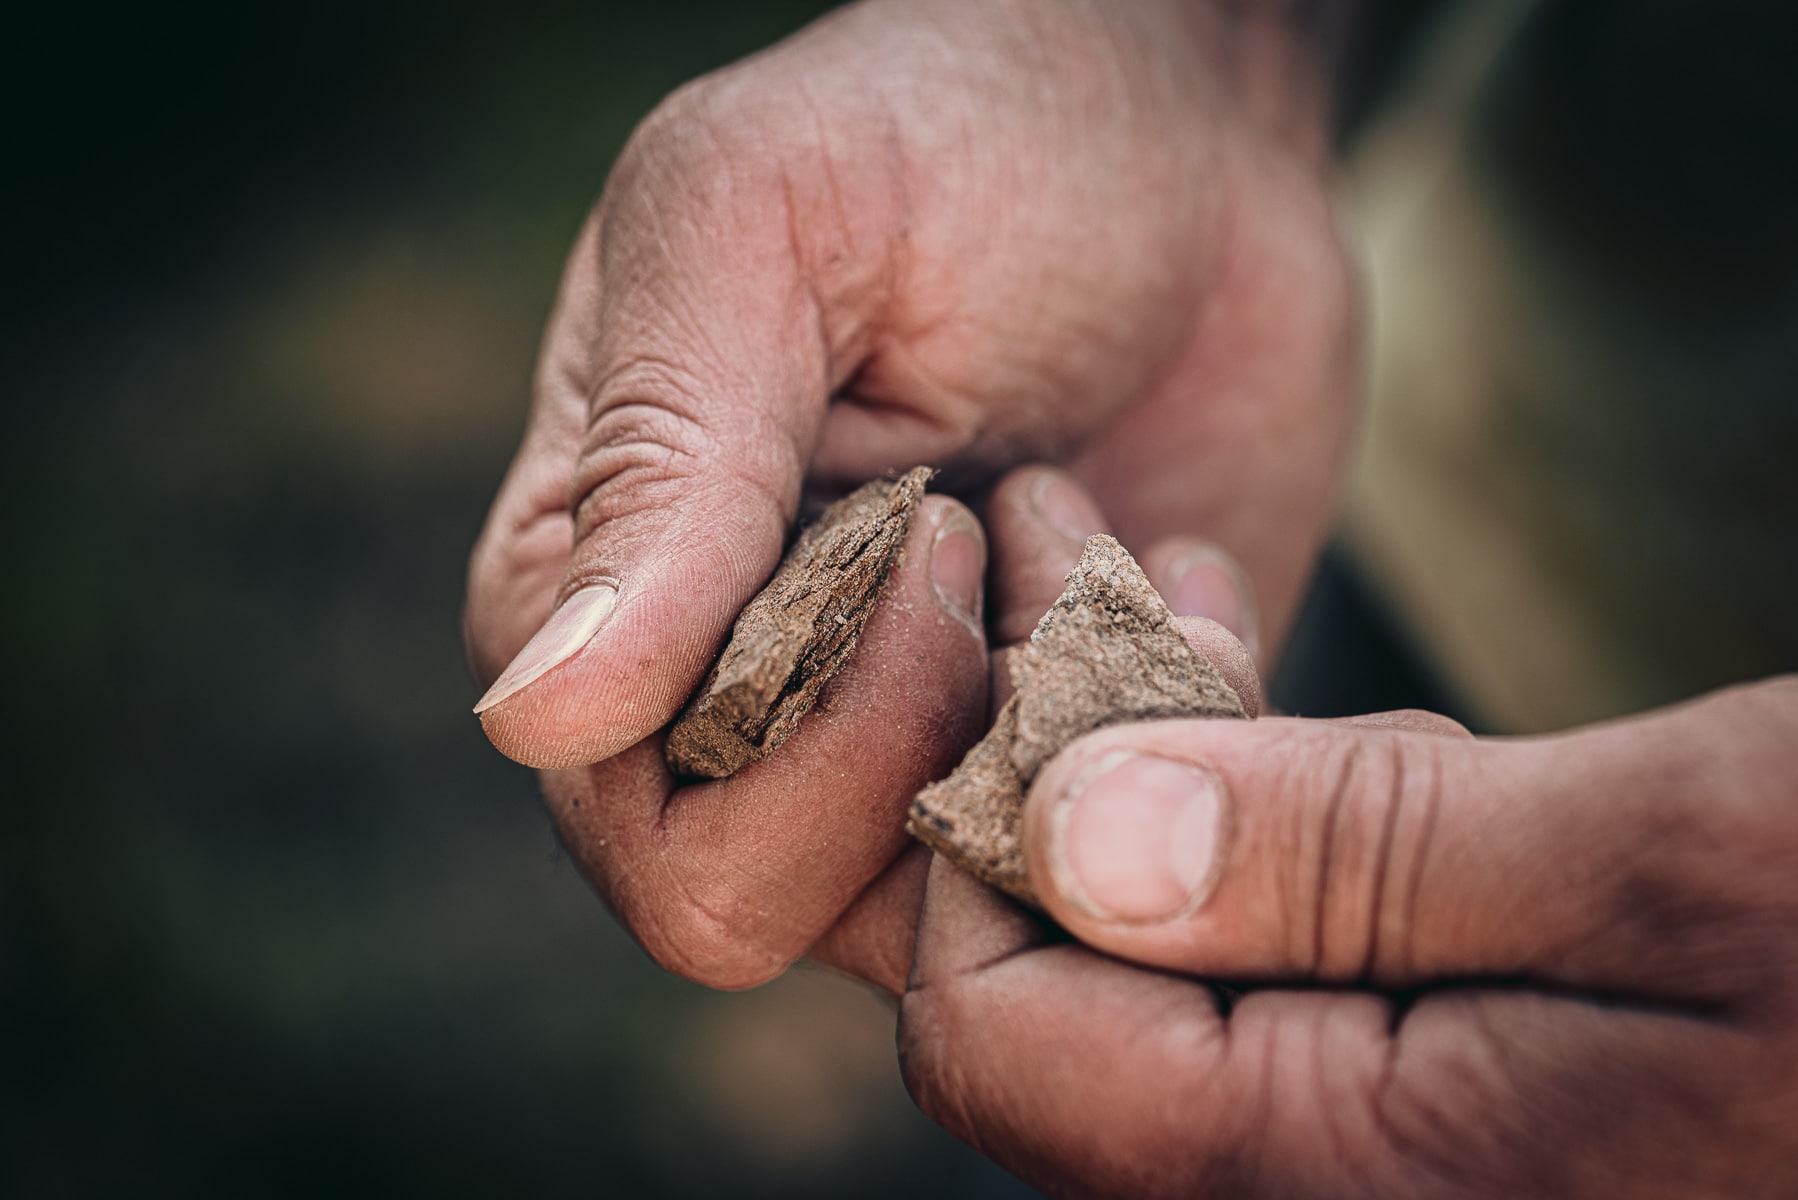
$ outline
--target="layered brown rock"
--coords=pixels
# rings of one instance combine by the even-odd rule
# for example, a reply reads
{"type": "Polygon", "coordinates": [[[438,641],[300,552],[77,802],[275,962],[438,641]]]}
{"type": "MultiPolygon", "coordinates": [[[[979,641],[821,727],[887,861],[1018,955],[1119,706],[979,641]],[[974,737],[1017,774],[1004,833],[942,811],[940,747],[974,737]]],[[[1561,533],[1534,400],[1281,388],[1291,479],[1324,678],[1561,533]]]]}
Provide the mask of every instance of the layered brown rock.
{"type": "Polygon", "coordinates": [[[739,615],[728,644],[669,733],[664,755],[670,768],[680,775],[722,778],[777,749],[817,701],[823,689],[848,661],[903,545],[932,470],[919,466],[898,479],[873,481],[834,504],[800,534],[770,582],[739,615]]]}
{"type": "Polygon", "coordinates": [[[912,834],[977,877],[1034,906],[1021,851],[1021,815],[1025,794],[1041,767],[1069,742],[1104,725],[1159,718],[1246,716],[1239,697],[1210,663],[1194,651],[1174,626],[1172,614],[1127,551],[1111,536],[1091,537],[1061,596],[1039,623],[1028,643],[1010,651],[1009,666],[1017,691],[1000,712],[994,726],[949,777],[924,789],[914,800],[908,827],[912,834]]]}

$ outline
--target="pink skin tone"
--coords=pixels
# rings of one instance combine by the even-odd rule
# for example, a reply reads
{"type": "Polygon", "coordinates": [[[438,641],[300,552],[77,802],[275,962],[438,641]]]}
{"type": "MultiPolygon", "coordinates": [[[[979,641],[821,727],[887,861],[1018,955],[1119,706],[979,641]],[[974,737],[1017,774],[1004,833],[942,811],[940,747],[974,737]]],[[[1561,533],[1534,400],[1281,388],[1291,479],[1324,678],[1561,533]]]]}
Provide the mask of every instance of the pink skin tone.
{"type": "Polygon", "coordinates": [[[1798,1048],[1792,978],[1798,863],[1798,690],[1787,680],[1563,739],[1487,744],[1429,713],[1383,714],[1347,722],[1173,722],[1103,731],[1065,751],[1036,783],[1026,821],[1033,883],[1080,945],[1044,946],[1039,922],[928,856],[901,831],[911,793],[953,766],[1009,689],[1000,648],[1027,635],[1091,532],[1117,532],[1186,621],[1182,630],[1259,711],[1258,661],[1278,648],[1333,510],[1358,370],[1354,290],[1331,215],[1321,70],[1278,15],[1320,7],[1174,0],[869,0],[671,96],[635,133],[574,247],[544,342],[526,434],[470,563],[466,633],[485,729],[501,751],[540,770],[551,814],[596,889],[658,962],[714,987],[750,987],[806,954],[903,996],[900,1047],[919,1104],[960,1135],[1053,1193],[1134,1195],[1788,1195],[1798,1192],[1798,1048]],[[948,495],[928,498],[855,659],[781,753],[725,781],[684,784],[662,765],[662,731],[774,566],[800,501],[918,461],[942,466],[948,495]],[[1227,1011],[1200,976],[1263,984],[1227,1011]]]}
{"type": "MultiPolygon", "coordinates": [[[[897,827],[909,795],[977,738],[988,696],[985,637],[919,617],[872,630],[857,667],[912,697],[916,722],[881,720],[871,683],[841,682],[871,708],[786,746],[780,759],[713,788],[677,788],[658,765],[659,738],[774,565],[805,491],[829,494],[890,468],[935,463],[945,490],[980,502],[989,526],[1025,500],[992,493],[1013,466],[1048,458],[1096,496],[1113,528],[1169,590],[1275,646],[1331,517],[1354,380],[1354,298],[1327,191],[1322,72],[1274,20],[1177,0],[904,0],[843,8],[769,51],[681,89],[646,119],[622,154],[572,252],[544,342],[528,429],[471,561],[466,626],[470,660],[490,690],[479,714],[497,748],[544,773],[562,833],[626,924],[670,968],[717,987],[765,980],[809,948],[896,991],[909,961],[910,931],[895,935],[875,882],[891,871],[914,910],[923,874],[897,827]],[[824,795],[847,755],[855,761],[853,802],[824,795]],[[787,804],[726,798],[771,793],[779,778],[787,804]],[[1199,546],[1220,548],[1208,567],[1191,564],[1199,546]]],[[[898,586],[936,610],[926,553],[910,552],[898,586]]],[[[990,613],[997,644],[1027,633],[1028,608],[996,601],[990,613]]],[[[1015,594],[1033,565],[994,566],[990,587],[1015,594]]],[[[939,498],[919,526],[923,538],[949,517],[939,498]]],[[[973,559],[965,546],[943,570],[965,574],[973,559]]]]}
{"type": "Polygon", "coordinates": [[[1798,678],[1725,691],[1675,709],[1546,739],[1478,741],[1439,717],[1396,713],[1351,721],[1165,722],[1105,729],[1070,746],[1039,775],[1027,803],[1026,852],[1033,888],[1080,945],[1046,943],[1041,922],[939,861],[931,872],[899,1038],[908,1082],[920,1105],[954,1132],[1052,1193],[1130,1196],[1791,1196],[1798,1187],[1798,718],[1798,678]],[[1206,978],[1254,986],[1228,1005],[1206,978]]]}

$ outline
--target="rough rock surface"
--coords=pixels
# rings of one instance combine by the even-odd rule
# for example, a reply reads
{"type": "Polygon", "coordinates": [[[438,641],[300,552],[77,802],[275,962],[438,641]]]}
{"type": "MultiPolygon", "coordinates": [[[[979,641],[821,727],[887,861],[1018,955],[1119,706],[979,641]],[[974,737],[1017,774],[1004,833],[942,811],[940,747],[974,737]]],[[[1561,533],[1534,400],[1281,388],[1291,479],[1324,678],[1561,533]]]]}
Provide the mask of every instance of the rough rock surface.
{"type": "Polygon", "coordinates": [[[1062,594],[1038,624],[1028,643],[1010,651],[1009,666],[1017,691],[1001,710],[993,727],[949,777],[924,789],[914,800],[908,827],[912,834],[977,877],[1036,907],[1021,852],[1021,816],[1024,797],[1041,766],[1072,740],[1109,724],[1158,718],[1245,717],[1242,702],[1213,666],[1192,649],[1174,626],[1172,614],[1129,553],[1113,538],[1100,534],[1090,539],[1062,594]]]}
{"type": "Polygon", "coordinates": [[[770,582],[739,615],[728,644],[669,733],[665,749],[666,763],[679,775],[722,778],[777,749],[816,702],[824,687],[849,659],[899,553],[932,471],[919,466],[897,479],[872,481],[831,506],[796,539],[770,582]]]}

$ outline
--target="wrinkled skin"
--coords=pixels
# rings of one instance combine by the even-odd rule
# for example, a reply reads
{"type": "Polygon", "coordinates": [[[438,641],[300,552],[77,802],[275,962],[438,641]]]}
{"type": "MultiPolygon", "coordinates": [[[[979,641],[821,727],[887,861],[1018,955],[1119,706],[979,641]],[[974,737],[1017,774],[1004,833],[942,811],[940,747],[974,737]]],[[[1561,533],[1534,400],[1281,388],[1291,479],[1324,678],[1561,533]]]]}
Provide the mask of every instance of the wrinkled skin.
{"type": "MultiPolygon", "coordinates": [[[[466,638],[477,675],[492,682],[564,599],[601,579],[616,584],[616,605],[588,642],[522,687],[503,680],[481,717],[499,749],[539,769],[563,835],[602,894],[659,962],[715,987],[766,980],[823,939],[828,959],[897,990],[924,875],[900,830],[908,796],[977,738],[987,705],[982,622],[936,617],[929,541],[958,508],[938,498],[921,518],[895,593],[920,602],[871,628],[833,707],[772,759],[719,784],[681,788],[660,763],[660,735],[725,639],[734,616],[770,575],[801,501],[919,461],[943,467],[942,485],[993,514],[991,488],[1011,465],[1047,458],[1090,486],[1126,546],[1174,567],[1184,537],[1208,538],[1241,561],[1259,601],[1227,601],[1234,627],[1277,645],[1328,522],[1348,425],[1354,350],[1352,288],[1329,209],[1319,70],[1276,23],[1186,2],[879,0],[843,9],[767,52],[679,90],[645,120],[620,157],[572,253],[544,342],[528,429],[471,561],[466,638]]],[[[964,593],[976,554],[963,539],[942,562],[964,593]]]]}
{"type": "MultiPolygon", "coordinates": [[[[909,845],[901,830],[908,796],[976,739],[1007,682],[987,650],[1026,635],[1089,534],[1110,524],[1180,610],[1278,645],[1330,512],[1355,372],[1352,291],[1329,213],[1319,72],[1270,12],[1329,7],[1166,0],[871,0],[669,98],[636,132],[574,248],[543,349],[530,425],[471,563],[467,633],[477,675],[503,681],[481,716],[496,746],[537,768],[563,836],[607,901],[659,962],[714,986],[749,986],[806,953],[899,992],[904,1072],[921,1105],[953,1131],[1055,1194],[1239,1196],[1788,1195],[1798,1192],[1798,1010],[1792,974],[1798,911],[1798,686],[1788,679],[1561,739],[1485,743],[1426,713],[1343,722],[1166,723],[1101,731],[1070,748],[1037,780],[1026,824],[1034,886],[1081,944],[1046,945],[1039,922],[909,845]],[[855,660],[780,754],[723,782],[686,785],[663,767],[660,734],[771,569],[802,498],[923,460],[964,500],[929,499],[855,660]],[[1162,881],[1169,867],[1055,814],[1106,753],[1127,749],[1217,781],[1228,830],[1202,899],[1159,921],[1098,916],[1073,864],[1109,856],[1112,879],[1162,881]],[[537,673],[501,675],[561,601],[605,579],[617,600],[590,637],[537,673]],[[1224,993],[1200,977],[1254,984],[1224,993]]],[[[1196,622],[1186,633],[1245,694],[1255,690],[1251,653],[1214,623],[1196,622]]]]}
{"type": "MultiPolygon", "coordinates": [[[[899,1038],[906,1078],[920,1105],[952,1131],[1052,1194],[1123,1196],[1512,1197],[1790,1196],[1798,1192],[1798,678],[1780,679],[1627,721],[1539,740],[1482,742],[1427,714],[1389,714],[1352,721],[1169,722],[1105,729],[1070,746],[1040,776],[1027,803],[1026,848],[1033,888],[1081,945],[1045,943],[1042,924],[942,861],[933,866],[899,1038]],[[1167,839],[1135,849],[1056,814],[1100,763],[1138,763],[1120,750],[1210,772],[1224,795],[1220,861],[1193,905],[1154,919],[1095,905],[1070,863],[1128,882],[1157,877],[1170,860],[1167,839]],[[1252,985],[1225,993],[1200,978],[1252,985]]],[[[1132,904],[1154,895],[1137,884],[1122,890],[1132,904]]]]}

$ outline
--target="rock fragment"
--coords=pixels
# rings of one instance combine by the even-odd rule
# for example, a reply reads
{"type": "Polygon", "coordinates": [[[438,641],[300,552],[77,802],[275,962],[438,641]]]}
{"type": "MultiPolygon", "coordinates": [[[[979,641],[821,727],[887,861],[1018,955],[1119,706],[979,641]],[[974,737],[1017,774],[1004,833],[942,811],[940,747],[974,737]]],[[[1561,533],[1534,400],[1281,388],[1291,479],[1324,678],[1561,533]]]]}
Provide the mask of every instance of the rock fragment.
{"type": "Polygon", "coordinates": [[[1017,691],[1001,710],[993,727],[949,777],[924,789],[913,801],[908,827],[913,835],[975,876],[1033,906],[1038,906],[1027,880],[1021,849],[1021,814],[1025,794],[1040,768],[1069,742],[1104,725],[1159,718],[1246,717],[1240,698],[1210,663],[1192,649],[1173,624],[1172,614],[1127,551],[1113,537],[1091,537],[1063,592],[1024,645],[1010,650],[1009,666],[1017,691]]]}
{"type": "Polygon", "coordinates": [[[739,615],[728,644],[669,733],[664,754],[669,767],[680,775],[722,778],[769,754],[787,738],[852,654],[907,535],[932,470],[918,466],[896,480],[874,480],[832,505],[799,535],[768,585],[739,615]]]}

